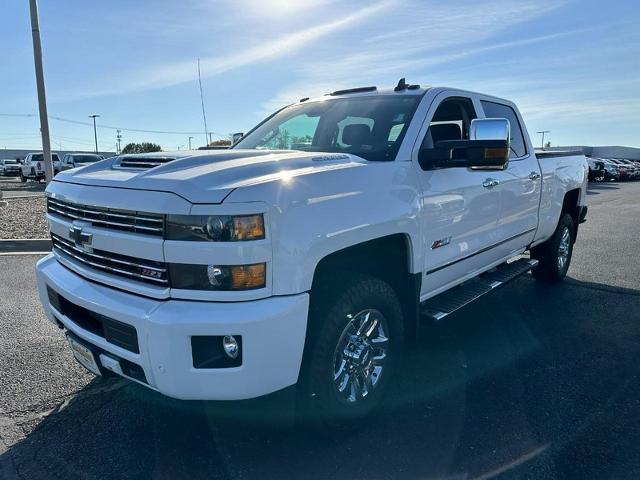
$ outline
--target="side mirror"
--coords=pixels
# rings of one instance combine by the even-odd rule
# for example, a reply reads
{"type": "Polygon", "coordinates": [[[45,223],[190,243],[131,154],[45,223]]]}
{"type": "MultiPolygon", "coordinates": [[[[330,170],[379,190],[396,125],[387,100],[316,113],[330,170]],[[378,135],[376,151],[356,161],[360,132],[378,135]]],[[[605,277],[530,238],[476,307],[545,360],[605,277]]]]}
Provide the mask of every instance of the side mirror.
{"type": "Polygon", "coordinates": [[[470,140],[452,140],[438,141],[434,149],[425,149],[420,152],[420,161],[423,166],[427,165],[431,167],[462,167],[478,169],[505,169],[509,160],[510,142],[510,125],[508,119],[474,119],[470,124],[470,140]]]}
{"type": "Polygon", "coordinates": [[[243,138],[244,134],[243,132],[239,132],[237,133],[233,133],[232,136],[232,144],[236,144],[238,142],[243,138]]]}

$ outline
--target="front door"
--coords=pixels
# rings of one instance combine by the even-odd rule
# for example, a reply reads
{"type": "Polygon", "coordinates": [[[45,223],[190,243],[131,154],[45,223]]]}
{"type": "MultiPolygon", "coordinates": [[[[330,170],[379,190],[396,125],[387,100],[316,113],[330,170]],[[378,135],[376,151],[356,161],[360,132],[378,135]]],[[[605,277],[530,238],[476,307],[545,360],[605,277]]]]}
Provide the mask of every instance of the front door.
{"type": "MultiPolygon", "coordinates": [[[[494,175],[493,171],[472,170],[468,168],[453,167],[449,168],[421,169],[420,173],[422,194],[421,203],[424,261],[421,297],[431,296],[495,260],[498,254],[491,248],[496,242],[496,228],[501,194],[490,181],[494,175]]],[[[472,101],[468,98],[443,95],[441,99],[437,99],[428,115],[431,120],[421,148],[433,148],[439,140],[468,139],[469,124],[476,115],[472,101]]]]}

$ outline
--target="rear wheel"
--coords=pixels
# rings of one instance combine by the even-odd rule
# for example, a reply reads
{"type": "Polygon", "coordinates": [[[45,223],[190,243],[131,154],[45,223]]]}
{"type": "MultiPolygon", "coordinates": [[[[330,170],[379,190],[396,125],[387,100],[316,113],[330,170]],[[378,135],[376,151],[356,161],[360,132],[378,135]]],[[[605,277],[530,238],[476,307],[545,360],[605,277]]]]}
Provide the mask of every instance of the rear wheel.
{"type": "Polygon", "coordinates": [[[573,218],[567,213],[562,214],[556,229],[552,237],[544,243],[533,248],[531,252],[531,257],[539,261],[539,265],[532,269],[532,274],[537,280],[549,283],[556,283],[562,281],[565,277],[569,268],[572,256],[573,246],[575,239],[575,230],[573,218]]]}
{"type": "Polygon", "coordinates": [[[402,345],[403,335],[403,323],[401,306],[395,292],[389,284],[375,277],[357,274],[347,274],[343,280],[322,292],[312,292],[313,302],[311,313],[310,339],[306,353],[302,385],[303,404],[307,407],[305,411],[314,419],[327,423],[363,417],[372,412],[381,402],[394,371],[402,345]]]}

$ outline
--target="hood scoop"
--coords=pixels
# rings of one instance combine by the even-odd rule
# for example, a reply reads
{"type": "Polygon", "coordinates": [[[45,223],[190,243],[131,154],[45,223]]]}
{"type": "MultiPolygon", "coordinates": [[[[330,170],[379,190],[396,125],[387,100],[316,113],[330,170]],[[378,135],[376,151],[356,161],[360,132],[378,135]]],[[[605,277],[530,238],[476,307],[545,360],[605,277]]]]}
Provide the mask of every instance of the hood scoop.
{"type": "Polygon", "coordinates": [[[139,156],[122,156],[112,165],[116,168],[137,169],[148,169],[171,162],[176,159],[175,157],[159,156],[155,157],[139,156]]]}

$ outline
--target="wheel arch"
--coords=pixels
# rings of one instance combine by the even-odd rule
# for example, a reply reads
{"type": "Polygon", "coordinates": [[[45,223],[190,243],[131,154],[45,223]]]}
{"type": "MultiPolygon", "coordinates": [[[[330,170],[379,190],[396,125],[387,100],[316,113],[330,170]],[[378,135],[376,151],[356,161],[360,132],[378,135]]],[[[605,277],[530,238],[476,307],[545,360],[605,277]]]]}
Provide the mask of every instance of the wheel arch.
{"type": "Polygon", "coordinates": [[[578,227],[579,223],[580,211],[579,204],[581,189],[577,188],[566,192],[563,200],[563,204],[561,209],[560,218],[562,217],[562,214],[567,213],[573,218],[574,229],[573,242],[575,243],[577,236],[578,227]]]}
{"type": "Polygon", "coordinates": [[[415,334],[419,312],[419,297],[422,275],[418,273],[411,273],[413,262],[413,248],[410,235],[402,233],[397,233],[366,241],[346,247],[328,254],[318,262],[314,271],[311,292],[311,303],[321,298],[323,289],[330,285],[334,277],[345,271],[356,272],[373,276],[389,283],[396,293],[402,307],[404,322],[405,332],[409,338],[415,334]]]}

